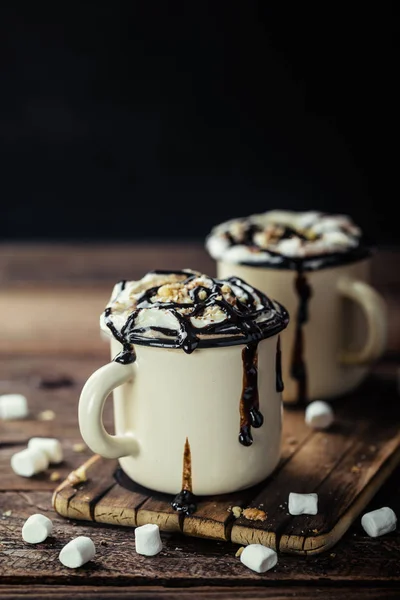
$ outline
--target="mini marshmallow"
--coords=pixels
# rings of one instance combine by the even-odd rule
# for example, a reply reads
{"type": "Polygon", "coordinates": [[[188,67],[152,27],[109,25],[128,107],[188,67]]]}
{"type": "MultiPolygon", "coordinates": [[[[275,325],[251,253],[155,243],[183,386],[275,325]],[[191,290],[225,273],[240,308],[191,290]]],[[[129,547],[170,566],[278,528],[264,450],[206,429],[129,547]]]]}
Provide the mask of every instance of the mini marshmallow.
{"type": "Polygon", "coordinates": [[[28,416],[28,406],[26,397],[20,394],[8,394],[0,396],[0,418],[6,420],[22,419],[28,416]]]}
{"type": "Polygon", "coordinates": [[[42,450],[47,456],[50,463],[59,464],[63,459],[63,452],[61,444],[57,439],[53,438],[46,438],[34,437],[29,440],[28,444],[28,448],[32,448],[42,450]]]}
{"type": "Polygon", "coordinates": [[[318,495],[315,493],[303,494],[293,493],[289,493],[288,510],[291,515],[298,515],[305,514],[316,515],[318,512],[318,495]]]}
{"type": "Polygon", "coordinates": [[[272,549],[260,544],[250,544],[244,548],[240,555],[240,559],[243,564],[252,570],[261,573],[268,571],[276,565],[278,560],[277,553],[272,549]]]}
{"type": "Polygon", "coordinates": [[[47,469],[49,464],[47,456],[43,451],[36,448],[27,448],[12,455],[11,460],[11,467],[16,474],[26,477],[30,477],[47,469]]]}
{"type": "Polygon", "coordinates": [[[162,549],[162,543],[161,539],[158,525],[152,524],[146,524],[135,529],[135,538],[136,552],[143,555],[148,556],[153,556],[159,553],[162,549]]]}
{"type": "Polygon", "coordinates": [[[306,424],[313,428],[318,429],[325,429],[331,426],[334,420],[334,415],[333,411],[331,407],[327,402],[321,401],[314,401],[307,405],[305,412],[305,420],[306,424]]]}
{"type": "Polygon", "coordinates": [[[78,536],[63,547],[59,555],[60,562],[65,566],[71,568],[77,568],[81,566],[94,558],[96,550],[93,542],[89,537],[83,536],[78,536]]]}
{"type": "Polygon", "coordinates": [[[53,527],[52,521],[47,517],[41,514],[34,514],[29,517],[24,524],[22,528],[22,537],[24,541],[33,544],[42,542],[51,534],[53,527]]]}
{"type": "Polygon", "coordinates": [[[361,520],[361,525],[367,534],[372,537],[377,537],[386,534],[395,530],[397,523],[397,519],[396,515],[392,509],[388,507],[384,507],[364,514],[361,520]]]}

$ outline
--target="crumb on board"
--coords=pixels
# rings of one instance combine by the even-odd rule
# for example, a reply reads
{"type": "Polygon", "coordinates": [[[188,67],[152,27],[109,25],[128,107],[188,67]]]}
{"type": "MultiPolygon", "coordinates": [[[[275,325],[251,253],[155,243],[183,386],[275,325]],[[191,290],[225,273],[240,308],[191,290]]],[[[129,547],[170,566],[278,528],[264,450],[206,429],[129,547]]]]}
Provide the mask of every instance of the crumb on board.
{"type": "Polygon", "coordinates": [[[244,546],[241,546],[237,551],[235,554],[235,557],[240,557],[244,549],[244,546]]]}
{"type": "Polygon", "coordinates": [[[37,415],[38,420],[43,421],[49,421],[54,420],[56,415],[54,411],[50,409],[49,409],[39,412],[38,417],[37,415]]]}
{"type": "Polygon", "coordinates": [[[3,515],[3,517],[7,517],[12,515],[12,510],[7,510],[2,513],[3,515]]]}
{"type": "Polygon", "coordinates": [[[51,473],[49,479],[54,482],[59,481],[61,477],[60,473],[56,471],[55,471],[51,473]]]}
{"type": "Polygon", "coordinates": [[[86,482],[87,481],[87,477],[85,465],[82,465],[70,473],[67,478],[68,482],[72,484],[73,485],[77,485],[80,483],[86,482]]]}
{"type": "Polygon", "coordinates": [[[82,442],[77,442],[79,443],[74,443],[72,447],[73,452],[80,453],[85,452],[87,449],[87,445],[82,442]]]}
{"type": "Polygon", "coordinates": [[[352,473],[356,473],[360,471],[361,469],[362,468],[358,465],[354,465],[351,467],[351,471],[352,473]]]}
{"type": "Polygon", "coordinates": [[[231,510],[235,518],[239,518],[241,515],[243,511],[242,507],[238,506],[233,506],[231,510]]]}
{"type": "Polygon", "coordinates": [[[249,520],[256,520],[265,521],[267,517],[267,515],[264,511],[254,507],[247,508],[242,511],[242,515],[249,520]]]}
{"type": "Polygon", "coordinates": [[[336,557],[336,553],[330,553],[330,557],[333,558],[335,558],[336,557]]]}
{"type": "Polygon", "coordinates": [[[319,532],[319,530],[318,529],[314,529],[311,531],[315,534],[318,534],[319,532]]]}

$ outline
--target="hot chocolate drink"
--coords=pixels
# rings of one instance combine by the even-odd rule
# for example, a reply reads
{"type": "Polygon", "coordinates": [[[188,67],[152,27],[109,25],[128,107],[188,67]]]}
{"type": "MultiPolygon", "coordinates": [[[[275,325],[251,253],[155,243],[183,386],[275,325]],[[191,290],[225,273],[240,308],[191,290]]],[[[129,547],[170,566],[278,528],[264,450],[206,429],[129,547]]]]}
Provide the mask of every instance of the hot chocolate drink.
{"type": "Polygon", "coordinates": [[[282,302],[291,314],[291,324],[281,340],[285,346],[284,376],[286,386],[284,400],[303,405],[310,399],[333,397],[355,387],[366,373],[365,364],[380,356],[385,346],[386,324],[383,301],[371,287],[366,284],[371,248],[361,230],[347,215],[334,215],[316,211],[300,212],[275,210],[230,220],[215,226],[207,237],[205,243],[207,251],[217,262],[218,277],[238,276],[282,302]],[[355,300],[351,309],[346,305],[344,298],[355,300]],[[361,352],[352,352],[357,345],[364,348],[361,352]],[[360,312],[364,313],[367,323],[363,324],[360,312]],[[363,332],[367,332],[367,340],[363,340],[363,332]],[[346,345],[353,349],[350,353],[346,345]]]}
{"type": "Polygon", "coordinates": [[[115,360],[133,360],[132,345],[136,343],[154,346],[163,346],[180,348],[190,355],[198,346],[205,347],[224,345],[241,344],[245,342],[256,342],[261,339],[273,335],[286,326],[287,314],[281,305],[235,276],[224,280],[217,280],[191,270],[169,272],[153,271],[147,274],[139,281],[122,281],[114,287],[110,302],[101,317],[101,328],[105,331],[109,330],[131,356],[124,354],[115,360]]]}
{"type": "Polygon", "coordinates": [[[112,362],[94,373],[84,387],[80,400],[79,417],[82,436],[91,449],[106,457],[120,458],[121,467],[132,480],[149,488],[177,495],[172,504],[177,511],[190,512],[194,509],[193,494],[227,493],[253,485],[269,475],[277,464],[280,455],[282,382],[280,335],[289,322],[288,313],[282,305],[237,277],[214,279],[196,271],[186,269],[175,271],[151,271],[138,281],[122,281],[115,285],[109,302],[100,318],[101,330],[110,334],[112,362]],[[102,407],[111,389],[114,393],[115,437],[107,434],[101,424],[102,407]]]}
{"type": "Polygon", "coordinates": [[[214,259],[234,263],[303,270],[314,270],[369,256],[370,250],[365,243],[361,230],[347,215],[332,215],[319,212],[297,212],[274,210],[244,218],[230,220],[214,227],[206,240],[206,248],[214,259]]]}

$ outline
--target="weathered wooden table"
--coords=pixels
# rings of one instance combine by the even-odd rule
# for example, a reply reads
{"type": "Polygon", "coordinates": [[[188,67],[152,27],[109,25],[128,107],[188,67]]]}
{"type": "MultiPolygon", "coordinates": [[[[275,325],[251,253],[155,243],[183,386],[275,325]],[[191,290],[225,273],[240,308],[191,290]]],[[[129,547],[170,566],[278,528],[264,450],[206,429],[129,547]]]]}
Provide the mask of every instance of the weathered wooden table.
{"type": "MultiPolygon", "coordinates": [[[[49,476],[56,471],[62,479],[92,454],[88,451],[77,452],[74,444],[81,441],[77,421],[77,404],[80,390],[89,373],[108,360],[108,348],[99,336],[98,317],[108,299],[113,284],[121,278],[136,278],[153,268],[195,268],[213,275],[216,269],[200,244],[159,244],[121,245],[0,245],[0,393],[20,392],[27,394],[31,414],[28,420],[0,423],[0,598],[18,598],[27,595],[32,598],[159,598],[310,598],[316,595],[329,599],[350,595],[354,598],[400,598],[400,538],[397,532],[375,539],[367,537],[357,520],[332,550],[320,555],[301,557],[281,554],[276,569],[260,576],[245,568],[235,556],[238,545],[165,533],[163,553],[151,559],[135,554],[132,529],[63,519],[52,510],[51,494],[57,484],[49,476]],[[32,435],[59,437],[62,441],[66,457],[65,463],[31,479],[19,478],[9,469],[10,456],[23,447],[32,435]],[[58,560],[59,549],[70,539],[80,534],[91,536],[98,549],[95,561],[73,572],[64,568],[58,560]],[[55,524],[53,536],[40,545],[29,546],[22,541],[20,532],[24,520],[36,511],[50,516],[55,524]]],[[[387,354],[376,368],[394,377],[400,364],[400,250],[382,250],[373,260],[373,280],[386,299],[389,307],[390,327],[387,354]]],[[[398,468],[369,504],[368,511],[388,504],[400,515],[400,472],[398,468]]],[[[111,406],[109,402],[105,412],[106,423],[112,424],[111,406]]]]}

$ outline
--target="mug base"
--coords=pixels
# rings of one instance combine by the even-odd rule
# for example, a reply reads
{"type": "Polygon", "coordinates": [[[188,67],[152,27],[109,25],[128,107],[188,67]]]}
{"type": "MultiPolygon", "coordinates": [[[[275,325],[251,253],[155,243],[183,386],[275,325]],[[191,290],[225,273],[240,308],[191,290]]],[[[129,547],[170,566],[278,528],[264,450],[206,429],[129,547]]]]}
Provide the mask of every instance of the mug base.
{"type": "MultiPolygon", "coordinates": [[[[116,469],[113,476],[118,485],[132,492],[150,497],[165,502],[172,503],[177,494],[181,493],[180,489],[176,494],[163,492],[149,488],[140,484],[135,481],[124,471],[122,466],[120,464],[116,469]]],[[[275,468],[270,474],[257,483],[239,489],[233,490],[229,492],[204,494],[193,494],[194,499],[201,498],[203,499],[212,496],[212,497],[219,496],[223,497],[232,493],[250,490],[254,490],[255,495],[260,487],[260,490],[273,474],[275,470],[275,468]]]]}

